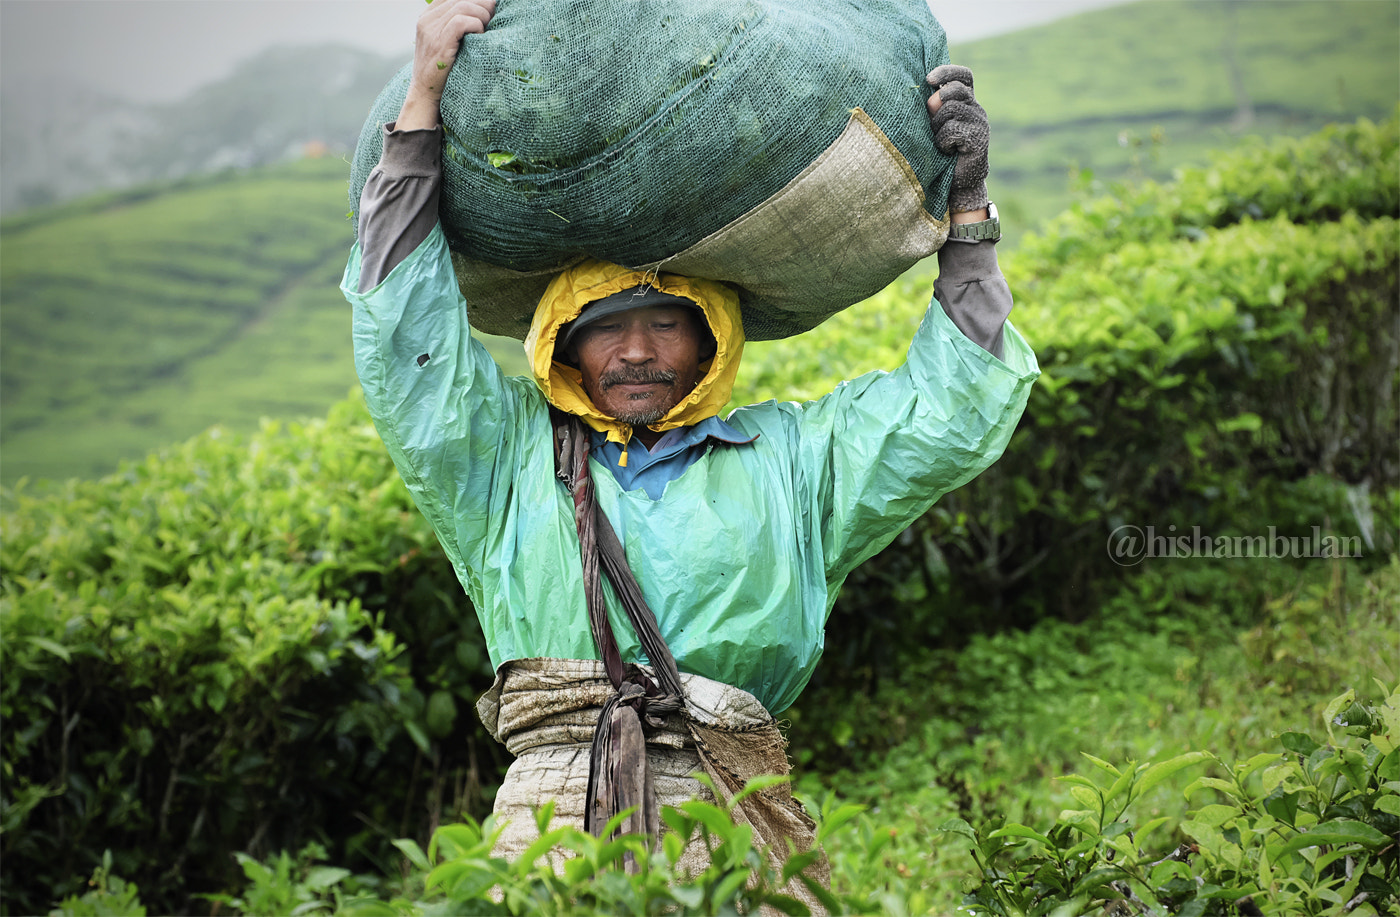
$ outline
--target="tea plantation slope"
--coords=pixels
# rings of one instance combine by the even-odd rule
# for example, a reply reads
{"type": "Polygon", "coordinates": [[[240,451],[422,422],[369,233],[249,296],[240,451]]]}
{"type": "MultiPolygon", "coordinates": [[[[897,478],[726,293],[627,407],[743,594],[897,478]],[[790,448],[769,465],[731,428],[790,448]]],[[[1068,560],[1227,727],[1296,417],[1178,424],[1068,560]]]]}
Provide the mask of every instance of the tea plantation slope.
{"type": "MultiPolygon", "coordinates": [[[[504,756],[467,711],[492,678],[472,611],[358,403],[351,399],[306,425],[268,425],[248,439],[206,433],[96,482],[71,482],[53,494],[6,491],[0,521],[0,768],[0,855],[8,864],[4,909],[36,913],[80,886],[110,848],[119,874],[136,881],[154,911],[183,911],[194,894],[233,887],[235,850],[260,856],[320,839],[338,864],[394,863],[390,838],[425,834],[438,820],[487,807],[504,756]]],[[[1317,524],[1365,542],[1364,571],[1396,552],[1394,441],[1376,442],[1395,427],[1395,305],[1400,250],[1392,190],[1400,128],[1395,120],[1333,128],[1293,148],[1303,171],[1335,176],[1317,189],[1336,210],[1300,216],[1258,187],[1251,209],[1199,226],[1138,206],[1139,194],[1194,200],[1193,182],[1245,188],[1276,150],[1246,151],[1184,178],[1180,190],[1134,189],[1071,213],[1061,233],[1081,235],[1076,220],[1140,224],[1118,251],[1067,255],[1068,264],[1030,252],[1010,266],[1013,288],[1036,291],[1019,313],[1046,369],[1025,422],[998,466],[949,498],[847,582],[829,628],[826,659],[794,715],[793,747],[810,751],[812,769],[883,760],[902,730],[939,717],[948,730],[973,729],[978,711],[956,711],[911,691],[900,709],[857,704],[903,671],[927,671],[928,649],[1038,618],[1081,620],[1123,589],[1125,572],[1102,547],[1120,522],[1201,524],[1214,534],[1317,524]]],[[[756,349],[748,397],[797,384],[819,394],[860,366],[896,364],[930,290],[911,284],[803,339],[756,349]]],[[[1211,617],[1252,625],[1250,596],[1205,592],[1211,617]]],[[[1171,592],[1143,613],[1170,616],[1171,592]]],[[[1053,231],[1037,251],[1060,252],[1053,231]]]]}
{"type": "MultiPolygon", "coordinates": [[[[347,166],[336,160],[310,160],[241,174],[230,173],[117,193],[15,218],[1,227],[0,299],[4,305],[0,353],[0,437],[3,441],[2,479],[87,477],[112,471],[120,459],[139,457],[160,444],[179,441],[217,422],[236,432],[252,432],[261,418],[320,416],[355,385],[349,335],[349,310],[336,287],[353,239],[344,201],[347,166]]],[[[505,366],[524,369],[518,343],[487,342],[505,366]]]]}
{"type": "Polygon", "coordinates": [[[952,60],[972,68],[977,77],[976,93],[993,119],[991,190],[1012,227],[1032,227],[1071,204],[1078,186],[1126,178],[1170,178],[1177,167],[1203,164],[1210,153],[1252,136],[1305,135],[1335,121],[1385,118],[1400,98],[1400,59],[1394,44],[1400,29],[1400,5],[1360,0],[1263,0],[1259,2],[1166,2],[1148,0],[1082,13],[1040,27],[963,44],[953,35],[952,60]]]}
{"type": "MultiPolygon", "coordinates": [[[[228,176],[183,190],[121,201],[78,218],[59,217],[5,232],[0,288],[6,306],[3,346],[3,416],[7,472],[51,472],[39,456],[25,456],[22,437],[59,419],[70,430],[126,411],[129,423],[176,434],[186,407],[177,399],[167,406],[145,405],[132,415],[130,404],[147,392],[183,382],[190,366],[223,350],[249,330],[266,323],[295,295],[300,281],[349,245],[349,230],[327,191],[335,185],[339,164],[309,163],[251,179],[228,176]]],[[[99,451],[82,470],[88,473],[112,461],[99,451]]]]}
{"type": "MultiPolygon", "coordinates": [[[[9,218],[0,227],[0,323],[0,480],[92,476],[216,424],[246,434],[261,417],[318,417],[354,385],[344,307],[333,286],[349,243],[345,163],[323,160],[237,174],[225,173],[108,194],[9,218]]],[[[954,58],[977,70],[977,90],[995,125],[992,190],[1007,220],[1006,251],[1021,243],[1024,230],[1074,200],[1066,175],[1091,168],[1099,178],[1168,174],[1180,164],[1204,159],[1207,148],[1236,144],[1242,134],[1228,128],[1238,102],[1222,36],[1234,35],[1233,58],[1257,117],[1244,134],[1302,133],[1333,119],[1384,116],[1395,102],[1400,66],[1393,44],[1399,7],[1392,3],[1307,0],[1283,3],[1132,3],[981,41],[954,45],[954,58]]],[[[495,339],[486,343],[509,373],[526,368],[517,343],[495,339]]]]}

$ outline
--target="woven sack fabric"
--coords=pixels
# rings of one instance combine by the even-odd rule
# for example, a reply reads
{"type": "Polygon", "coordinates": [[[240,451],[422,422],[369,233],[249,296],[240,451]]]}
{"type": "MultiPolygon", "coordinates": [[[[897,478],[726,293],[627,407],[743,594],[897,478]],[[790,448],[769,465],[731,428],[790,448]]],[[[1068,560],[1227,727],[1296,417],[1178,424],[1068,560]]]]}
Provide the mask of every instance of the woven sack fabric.
{"type": "MultiPolygon", "coordinates": [[[[923,0],[592,0],[502,0],[487,32],[468,36],[443,96],[444,190],[439,211],[475,327],[523,338],[536,299],[555,272],[587,255],[628,266],[680,271],[668,261],[703,248],[698,271],[740,287],[749,338],[759,340],[795,334],[874,292],[939,245],[953,160],[935,150],[925,111],[925,73],[948,60],[945,35],[923,0]],[[751,239],[731,232],[768,206],[767,223],[791,224],[846,184],[841,231],[796,232],[789,246],[766,245],[764,262],[778,265],[779,280],[755,274],[752,264],[731,273],[725,251],[752,252],[751,239]],[[906,221],[891,229],[880,199],[888,196],[867,164],[847,157],[812,180],[813,167],[849,130],[859,112],[907,186],[900,197],[906,221]],[[790,293],[782,274],[798,278],[844,254],[852,240],[869,248],[871,232],[895,237],[875,244],[898,253],[840,276],[797,284],[819,290],[790,293]],[[792,193],[806,177],[805,196],[792,193]]],[[[405,66],[376,99],[355,152],[350,190],[353,207],[382,149],[381,126],[398,116],[411,70],[405,66]]]]}
{"type": "MultiPolygon", "coordinates": [[[[554,822],[583,827],[592,733],[602,707],[614,690],[597,660],[521,659],[502,666],[491,689],[477,702],[478,713],[488,732],[516,756],[495,798],[494,816],[505,825],[492,853],[514,861],[539,839],[534,812],[545,801],[554,800],[554,822]]],[[[761,774],[788,774],[786,744],[773,718],[757,699],[741,689],[685,672],[680,676],[686,699],[686,714],[669,716],[661,728],[647,732],[647,756],[660,806],[679,806],[692,797],[714,803],[714,794],[692,775],[705,772],[727,801],[749,780],[761,774]]],[[[804,851],[815,843],[813,822],[793,799],[789,785],[781,784],[751,794],[733,807],[733,819],[752,828],[755,841],[778,855],[786,852],[789,839],[804,851]]],[[[693,875],[703,871],[711,861],[704,841],[697,835],[682,853],[678,866],[693,875]]],[[[817,899],[796,877],[784,889],[818,914],[825,913],[817,899]]],[[[803,871],[824,887],[830,888],[829,866],[824,857],[803,871]]],[[[557,847],[547,855],[556,867],[570,852],[557,847]]]]}

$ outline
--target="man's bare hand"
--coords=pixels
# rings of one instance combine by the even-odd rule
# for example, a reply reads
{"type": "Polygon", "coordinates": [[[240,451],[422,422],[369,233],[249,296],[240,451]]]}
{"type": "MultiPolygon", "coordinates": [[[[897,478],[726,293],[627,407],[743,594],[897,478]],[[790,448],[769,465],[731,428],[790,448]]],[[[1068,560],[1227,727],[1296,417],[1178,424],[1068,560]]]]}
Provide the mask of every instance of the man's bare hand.
{"type": "Polygon", "coordinates": [[[396,124],[397,129],[419,129],[436,127],[440,119],[440,103],[450,70],[456,60],[464,35],[483,33],[495,12],[496,0],[433,0],[418,19],[412,73],[407,95],[396,124]]]}

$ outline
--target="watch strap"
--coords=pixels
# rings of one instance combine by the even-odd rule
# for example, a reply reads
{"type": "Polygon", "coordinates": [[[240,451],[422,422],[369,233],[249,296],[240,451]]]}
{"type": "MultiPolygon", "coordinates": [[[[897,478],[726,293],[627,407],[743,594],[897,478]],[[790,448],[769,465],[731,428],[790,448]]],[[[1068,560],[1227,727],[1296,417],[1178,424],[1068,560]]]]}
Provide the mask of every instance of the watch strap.
{"type": "Polygon", "coordinates": [[[972,241],[998,241],[1001,236],[1001,230],[998,213],[994,203],[989,201],[987,205],[989,218],[982,221],[970,223],[952,223],[948,235],[949,239],[972,241]]]}

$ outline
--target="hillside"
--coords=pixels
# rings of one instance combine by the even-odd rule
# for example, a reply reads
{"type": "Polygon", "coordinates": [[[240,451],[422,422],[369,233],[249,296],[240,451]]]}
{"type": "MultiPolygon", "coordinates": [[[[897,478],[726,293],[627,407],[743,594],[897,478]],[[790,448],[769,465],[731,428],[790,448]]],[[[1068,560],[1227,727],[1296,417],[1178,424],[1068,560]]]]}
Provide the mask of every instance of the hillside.
{"type": "Polygon", "coordinates": [[[1231,146],[1250,136],[1305,135],[1333,121],[1387,118],[1400,98],[1400,3],[1358,0],[1192,0],[1184,3],[1147,0],[1069,17],[1047,25],[952,48],[952,60],[974,69],[977,95],[992,117],[991,189],[1005,219],[1030,227],[1060,211],[1096,181],[1144,178],[1167,179],[1183,164],[1203,164],[1208,151],[1231,146]]]}
{"type": "MultiPolygon", "coordinates": [[[[320,415],[354,386],[348,309],[337,287],[353,237],[346,215],[344,162],[322,158],[242,174],[231,172],[165,186],[132,190],[14,218],[1,228],[0,298],[4,304],[0,354],[0,432],[4,481],[89,476],[112,471],[117,461],[187,437],[217,423],[236,433],[255,430],[261,418],[320,415]]],[[[524,371],[524,358],[507,345],[496,358],[515,372],[524,371]]]]}
{"type": "MultiPolygon", "coordinates": [[[[355,385],[348,343],[348,314],[335,286],[352,237],[345,216],[347,164],[333,156],[144,185],[15,215],[0,224],[0,480],[90,476],[218,423],[232,433],[251,432],[262,418],[317,417],[355,385]]],[[[1253,134],[1304,133],[1327,121],[1389,115],[1400,96],[1400,3],[1263,1],[1247,3],[1133,3],[954,48],[953,59],[975,68],[978,95],[993,117],[992,192],[1008,229],[1002,252],[1009,263],[1025,230],[1063,209],[1097,181],[1162,175],[1253,134]]],[[[338,124],[358,124],[386,75],[348,58],[331,67],[334,49],[276,52],[166,111],[171,121],[145,121],[157,113],[112,112],[122,130],[159,137],[163,160],[146,162],[130,179],[273,161],[338,124]],[[297,108],[283,87],[295,84],[304,64],[333,77],[316,84],[315,106],[297,108]],[[172,134],[166,123],[198,125],[172,134]]],[[[517,344],[499,340],[491,346],[510,373],[524,371],[517,344]]],[[[93,138],[93,155],[69,167],[79,172],[111,152],[93,138]]],[[[6,172],[11,167],[12,132],[5,135],[6,172]]]]}
{"type": "Polygon", "coordinates": [[[402,62],[338,46],[273,48],[246,61],[224,79],[171,104],[138,104],[108,96],[100,86],[38,84],[30,77],[3,87],[3,107],[7,129],[0,136],[0,157],[6,165],[0,176],[0,212],[10,215],[25,208],[60,202],[104,189],[122,189],[145,182],[176,179],[231,167],[246,168],[299,158],[307,148],[341,155],[354,148],[369,102],[402,62]]]}

